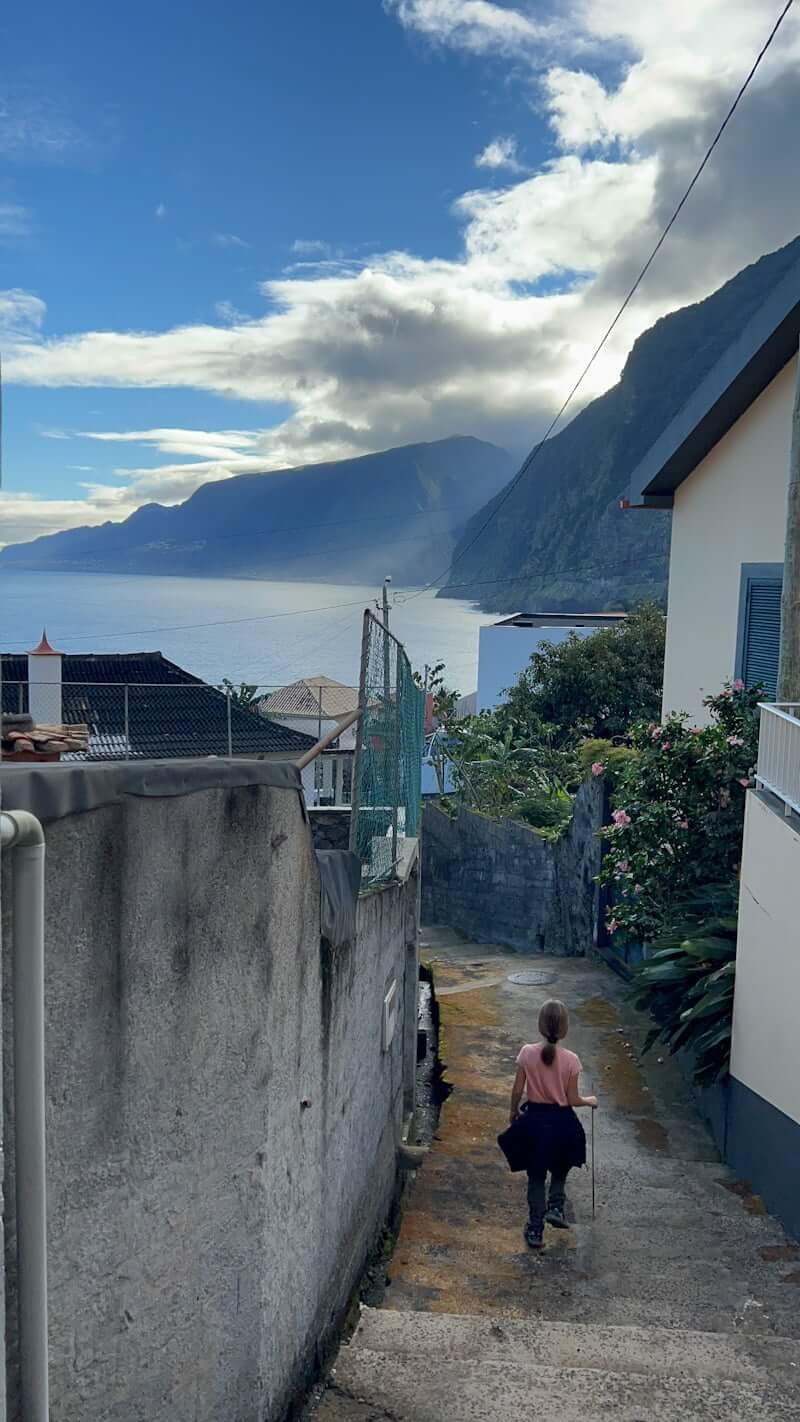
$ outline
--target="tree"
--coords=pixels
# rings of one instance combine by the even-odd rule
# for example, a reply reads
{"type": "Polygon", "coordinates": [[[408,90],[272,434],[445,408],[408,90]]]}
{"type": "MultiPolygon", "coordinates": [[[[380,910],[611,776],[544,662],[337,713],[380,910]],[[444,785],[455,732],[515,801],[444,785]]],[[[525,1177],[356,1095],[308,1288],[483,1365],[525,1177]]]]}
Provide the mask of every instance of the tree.
{"type": "Polygon", "coordinates": [[[528,744],[548,734],[554,745],[572,745],[585,738],[608,739],[625,735],[632,723],[660,717],[665,641],[665,621],[662,612],[653,604],[645,604],[618,625],[581,639],[576,633],[560,644],[543,643],[530,659],[530,665],[509,692],[500,715],[517,729],[515,734],[528,744]]]}
{"type": "Polygon", "coordinates": [[[238,687],[227,678],[223,678],[221,685],[226,694],[230,695],[232,701],[244,709],[254,709],[254,704],[257,699],[258,686],[244,683],[240,683],[238,687]]]}

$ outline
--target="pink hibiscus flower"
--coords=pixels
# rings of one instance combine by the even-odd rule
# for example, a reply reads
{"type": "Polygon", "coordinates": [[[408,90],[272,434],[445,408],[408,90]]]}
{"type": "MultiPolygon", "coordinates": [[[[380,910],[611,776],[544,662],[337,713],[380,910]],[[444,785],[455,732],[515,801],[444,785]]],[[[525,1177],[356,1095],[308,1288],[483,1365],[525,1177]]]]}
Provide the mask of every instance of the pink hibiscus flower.
{"type": "Polygon", "coordinates": [[[608,931],[611,935],[615,933],[619,930],[620,926],[619,922],[616,919],[612,919],[608,924],[608,931]]]}
{"type": "Polygon", "coordinates": [[[742,737],[735,735],[729,735],[727,738],[727,743],[732,746],[740,746],[744,745],[744,740],[742,737]]]}
{"type": "Polygon", "coordinates": [[[602,762],[596,761],[591,765],[591,772],[593,776],[598,777],[603,775],[605,768],[602,762]]]}
{"type": "Polygon", "coordinates": [[[741,692],[745,690],[745,682],[741,678],[737,678],[732,684],[732,689],[736,692],[741,692]]]}
{"type": "Polygon", "coordinates": [[[624,809],[619,809],[613,812],[612,818],[616,827],[624,827],[631,824],[631,818],[624,809]]]}

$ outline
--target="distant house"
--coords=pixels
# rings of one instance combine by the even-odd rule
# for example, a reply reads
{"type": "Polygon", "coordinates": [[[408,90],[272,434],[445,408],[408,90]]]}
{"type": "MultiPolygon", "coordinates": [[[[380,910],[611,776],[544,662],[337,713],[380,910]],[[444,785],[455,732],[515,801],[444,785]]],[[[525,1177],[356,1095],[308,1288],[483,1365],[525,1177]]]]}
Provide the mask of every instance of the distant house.
{"type": "MultiPolygon", "coordinates": [[[[781,600],[793,403],[797,381],[800,328],[800,259],[758,310],[749,316],[735,340],[670,425],[659,435],[634,475],[630,504],[673,509],[663,713],[686,710],[697,723],[704,718],[703,697],[734,677],[766,688],[766,703],[774,702],[778,671],[781,600]]],[[[800,706],[763,705],[756,789],[748,791],[741,865],[733,1041],[730,1076],[717,1134],[726,1158],[796,1234],[800,1234],[800,1037],[797,1026],[800,974],[800,706]]]]}
{"type": "MultiPolygon", "coordinates": [[[[266,697],[258,705],[259,712],[281,726],[311,736],[315,742],[324,736],[358,708],[359,688],[342,683],[321,674],[297,680],[266,697]]],[[[349,804],[351,796],[352,765],[356,742],[356,723],[345,727],[328,749],[302,772],[307,803],[317,805],[349,804]]]]}
{"type": "Polygon", "coordinates": [[[584,637],[604,628],[616,625],[626,617],[623,612],[587,613],[520,613],[480,629],[476,710],[480,712],[495,709],[505,698],[505,694],[527,667],[531,656],[544,642],[558,643],[566,641],[572,634],[584,637]]]}
{"type": "Polygon", "coordinates": [[[297,759],[314,744],[316,737],[288,728],[243,707],[156,652],[120,654],[74,655],[56,653],[44,639],[30,654],[2,653],[2,712],[30,715],[37,725],[88,726],[88,750],[62,755],[62,759],[101,761],[222,756],[263,757],[275,760],[297,759]]]}

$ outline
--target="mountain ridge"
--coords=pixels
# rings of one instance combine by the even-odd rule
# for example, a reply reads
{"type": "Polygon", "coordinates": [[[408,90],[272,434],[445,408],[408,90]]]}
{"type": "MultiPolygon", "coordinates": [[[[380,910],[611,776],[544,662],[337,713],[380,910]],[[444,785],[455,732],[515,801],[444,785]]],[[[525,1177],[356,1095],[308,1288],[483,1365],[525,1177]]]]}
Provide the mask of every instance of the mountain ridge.
{"type": "Polygon", "coordinates": [[[29,543],[9,545],[0,552],[0,567],[42,571],[119,572],[160,575],[294,578],[362,582],[392,574],[396,581],[423,581],[438,572],[472,513],[510,478],[514,463],[506,450],[470,436],[457,435],[441,440],[410,444],[349,459],[263,473],[249,472],[202,485],[181,504],[170,506],[149,502],[124,519],[45,535],[29,543]]]}
{"type": "Polygon", "coordinates": [[[619,498],[627,495],[634,468],[800,253],[800,237],[749,265],[705,299],[664,316],[638,338],[628,356],[618,383],[579,411],[567,426],[541,447],[530,470],[506,498],[508,486],[474,515],[455,551],[450,578],[438,596],[477,599],[486,609],[501,612],[625,609],[647,598],[665,599],[670,535],[670,512],[619,510],[619,498]],[[472,548],[471,543],[489,516],[492,520],[472,548]]]}

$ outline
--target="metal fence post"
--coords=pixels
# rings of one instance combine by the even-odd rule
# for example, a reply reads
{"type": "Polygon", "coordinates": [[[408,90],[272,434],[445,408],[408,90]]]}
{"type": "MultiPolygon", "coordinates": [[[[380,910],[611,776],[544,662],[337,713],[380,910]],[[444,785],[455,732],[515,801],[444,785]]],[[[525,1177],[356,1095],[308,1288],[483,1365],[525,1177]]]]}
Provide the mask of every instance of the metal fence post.
{"type": "Polygon", "coordinates": [[[233,753],[232,744],[232,711],[231,690],[228,686],[226,690],[227,733],[227,753],[229,758],[232,758],[233,753]]]}
{"type": "Polygon", "coordinates": [[[359,854],[358,835],[358,821],[361,799],[361,789],[360,778],[362,753],[362,744],[365,732],[367,708],[366,703],[366,691],[369,648],[370,621],[371,613],[365,608],[363,619],[358,702],[360,715],[356,723],[356,735],[351,782],[351,813],[349,847],[352,852],[359,854]]]}
{"type": "Polygon", "coordinates": [[[400,683],[401,673],[401,661],[400,648],[395,646],[395,683],[394,718],[391,755],[392,829],[392,867],[396,868],[398,861],[398,834],[399,802],[402,782],[401,763],[401,718],[402,708],[400,683]]]}
{"type": "Polygon", "coordinates": [[[127,762],[130,758],[129,721],[129,686],[126,682],[124,686],[124,726],[125,758],[127,762]]]}

